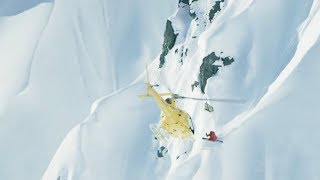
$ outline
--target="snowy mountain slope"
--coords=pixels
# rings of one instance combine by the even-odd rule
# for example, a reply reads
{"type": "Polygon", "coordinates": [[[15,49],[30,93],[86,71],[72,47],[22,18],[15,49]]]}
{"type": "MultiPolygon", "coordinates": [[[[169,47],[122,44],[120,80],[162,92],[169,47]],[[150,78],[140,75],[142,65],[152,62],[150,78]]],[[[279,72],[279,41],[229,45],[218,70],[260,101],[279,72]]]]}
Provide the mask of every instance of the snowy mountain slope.
{"type": "Polygon", "coordinates": [[[317,163],[320,157],[316,154],[319,151],[320,145],[316,139],[319,135],[317,128],[319,128],[319,113],[317,109],[319,85],[314,82],[314,77],[318,76],[317,68],[320,64],[316,60],[319,55],[319,39],[318,22],[319,4],[314,3],[310,19],[307,19],[308,25],[299,38],[300,39],[299,48],[294,57],[272,85],[267,93],[255,108],[251,111],[245,117],[241,116],[227,124],[223,129],[221,133],[225,135],[231,132],[230,136],[226,136],[224,145],[215,147],[208,151],[202,152],[200,158],[197,153],[184,163],[183,167],[183,171],[178,168],[169,179],[186,179],[190,176],[189,172],[194,172],[194,167],[200,167],[194,174],[193,179],[210,179],[214,178],[221,179],[318,179],[320,176],[317,170],[317,163]],[[247,124],[240,124],[238,120],[243,118],[242,122],[247,122],[247,124]],[[195,163],[195,158],[200,159],[195,163]],[[208,170],[208,166],[213,167],[208,170]],[[308,39],[311,41],[304,41],[308,39]]]}
{"type": "Polygon", "coordinates": [[[97,0],[93,1],[58,1],[46,3],[30,0],[20,4],[16,1],[1,1],[1,7],[0,28],[0,86],[0,151],[1,155],[0,170],[0,179],[39,179],[64,136],[71,128],[85,118],[93,101],[99,97],[112,92],[134,80],[142,68],[140,64],[147,62],[145,58],[152,59],[161,48],[162,32],[166,17],[173,13],[174,8],[173,3],[165,1],[153,3],[141,0],[118,3],[118,2],[97,0]],[[130,30],[132,37],[123,37],[130,30]],[[128,60],[127,66],[123,66],[122,62],[128,60]],[[132,17],[137,21],[132,25],[132,17]]]}
{"type": "Polygon", "coordinates": [[[268,97],[274,93],[291,74],[294,69],[298,66],[308,52],[313,46],[317,46],[317,40],[319,37],[320,31],[319,20],[319,10],[320,6],[319,2],[315,2],[312,7],[309,15],[307,19],[303,22],[301,27],[299,31],[299,42],[297,46],[297,50],[294,55],[290,62],[282,71],[275,81],[269,86],[267,92],[261,99],[258,105],[254,108],[248,112],[245,112],[239,116],[232,122],[224,126],[224,128],[222,131],[223,136],[227,135],[231,131],[238,126],[241,126],[242,123],[245,122],[248,117],[260,110],[263,106],[261,108],[260,104],[266,100],[268,101],[268,97]]]}
{"type": "Polygon", "coordinates": [[[52,4],[44,3],[29,11],[23,13],[16,16],[8,17],[0,17],[0,47],[1,51],[0,58],[0,70],[1,74],[0,79],[0,83],[3,87],[1,88],[0,97],[0,115],[2,111],[3,112],[6,105],[11,98],[24,88],[25,80],[29,73],[28,70],[30,67],[31,61],[38,42],[39,42],[39,38],[43,32],[48,20],[50,14],[52,9],[52,4]],[[34,26],[26,26],[32,21],[36,22],[34,26]],[[25,36],[26,32],[29,36],[25,36]],[[10,60],[10,63],[7,61],[10,60]]]}
{"type": "MultiPolygon", "coordinates": [[[[319,49],[320,45],[319,40],[302,59],[299,65],[282,85],[278,90],[271,95],[260,104],[260,110],[250,116],[246,124],[245,124],[236,131],[225,138],[225,145],[218,150],[219,159],[222,161],[216,163],[220,166],[222,172],[219,178],[224,179],[315,179],[319,179],[320,175],[317,169],[317,163],[320,159],[318,153],[320,145],[317,139],[319,135],[318,129],[320,125],[319,119],[318,102],[319,97],[318,93],[320,86],[314,82],[314,77],[318,76],[317,68],[320,64],[315,60],[319,55],[319,49]]],[[[208,171],[204,172],[200,168],[194,179],[207,179],[208,175],[208,171]]],[[[220,172],[212,171],[212,175],[220,172]]],[[[218,157],[214,156],[209,162],[218,157]]]]}
{"type": "Polygon", "coordinates": [[[130,178],[135,179],[147,179],[153,177],[146,169],[154,167],[149,164],[155,164],[156,159],[150,151],[151,142],[152,138],[148,126],[150,122],[156,122],[158,117],[159,111],[156,106],[151,100],[145,101],[139,100],[136,94],[143,94],[145,86],[141,83],[119,91],[115,94],[102,99],[97,107],[85,121],[71,131],[58,150],[54,159],[50,164],[49,169],[42,179],[56,179],[59,177],[68,177],[64,179],[126,179],[130,178]],[[141,111],[142,107],[145,111],[141,111]],[[86,156],[90,154],[93,156],[86,156]]]}
{"type": "Polygon", "coordinates": [[[142,101],[135,96],[144,93],[143,76],[128,87],[96,101],[91,112],[85,121],[72,130],[60,147],[42,179],[125,179],[129,177],[141,179],[238,179],[242,180],[261,179],[318,179],[317,164],[320,158],[317,154],[320,146],[317,140],[319,124],[318,99],[319,86],[316,82],[319,51],[319,0],[299,1],[234,1],[230,0],[222,3],[222,10],[210,18],[211,7],[215,7],[216,1],[192,1],[191,5],[180,2],[177,12],[170,19],[173,31],[164,31],[170,33],[164,41],[163,51],[167,49],[162,66],[159,55],[149,68],[152,84],[160,84],[158,91],[163,92],[170,88],[176,94],[194,97],[200,97],[242,99],[244,103],[222,102],[209,102],[214,108],[214,112],[210,113],[204,110],[204,102],[185,100],[179,102],[179,106],[190,114],[195,124],[196,141],[192,144],[183,141],[171,140],[168,146],[169,152],[166,158],[155,159],[158,145],[153,139],[147,125],[159,120],[159,110],[150,100],[142,101]],[[200,137],[210,130],[216,130],[220,136],[224,137],[224,145],[201,141],[200,137]],[[216,69],[216,73],[204,79],[199,74],[207,69],[201,67],[207,59],[213,64],[206,65],[216,69]],[[196,16],[190,21],[179,13],[187,6],[196,16]],[[203,94],[194,81],[207,81],[203,94]],[[227,65],[223,64],[228,56],[235,61],[227,65]],[[177,159],[186,149],[187,154],[177,159]],[[167,46],[167,42],[176,44],[167,46]],[[215,56],[207,56],[215,52],[215,56]],[[172,41],[176,34],[178,38],[172,41]]]}
{"type": "MultiPolygon", "coordinates": [[[[214,119],[215,117],[218,128],[233,118],[240,113],[255,105],[262,95],[266,92],[267,88],[275,79],[290,60],[294,53],[297,44],[298,28],[308,15],[313,2],[300,2],[291,3],[282,1],[280,2],[261,1],[252,3],[250,7],[240,1],[228,1],[226,6],[222,13],[210,24],[207,18],[201,21],[200,17],[190,28],[189,32],[195,32],[203,27],[194,25],[197,23],[203,23],[205,27],[197,42],[197,38],[193,38],[191,33],[189,37],[194,43],[189,44],[183,44],[184,48],[188,48],[188,54],[185,58],[181,67],[178,60],[172,60],[165,66],[161,75],[167,79],[166,83],[174,92],[184,94],[190,94],[193,89],[185,87],[185,84],[191,85],[198,80],[199,72],[199,68],[194,70],[195,67],[199,67],[202,62],[202,58],[213,52],[217,54],[225,54],[222,56],[230,56],[235,59],[234,63],[219,70],[215,77],[208,79],[208,84],[206,94],[210,97],[236,98],[245,100],[245,104],[236,104],[232,105],[218,102],[214,104],[215,110],[214,119]],[[232,9],[243,9],[240,14],[232,9]],[[299,13],[292,17],[292,12],[297,12],[299,8],[299,13]],[[178,75],[173,76],[173,72],[179,71],[178,75]],[[269,8],[273,11],[271,17],[269,8]],[[286,4],[291,4],[290,9],[286,4]],[[265,21],[260,21],[262,16],[265,21]]],[[[173,50],[168,56],[168,59],[178,59],[173,50]]],[[[197,88],[191,96],[202,96],[197,90],[197,88]]],[[[190,112],[195,105],[190,105],[190,112]]]]}

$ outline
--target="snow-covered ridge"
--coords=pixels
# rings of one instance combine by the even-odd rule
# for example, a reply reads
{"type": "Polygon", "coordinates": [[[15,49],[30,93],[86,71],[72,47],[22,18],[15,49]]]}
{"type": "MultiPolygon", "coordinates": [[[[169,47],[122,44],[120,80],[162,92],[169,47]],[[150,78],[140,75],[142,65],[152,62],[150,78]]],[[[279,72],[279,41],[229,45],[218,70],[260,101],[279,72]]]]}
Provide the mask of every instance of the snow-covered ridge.
{"type": "Polygon", "coordinates": [[[229,123],[224,126],[220,133],[222,136],[226,136],[229,133],[242,125],[248,118],[256,113],[262,109],[265,105],[265,101],[269,102],[269,97],[273,94],[277,92],[277,89],[281,87],[281,86],[285,81],[297,67],[303,59],[312,46],[319,40],[320,33],[320,29],[319,23],[317,24],[320,20],[320,6],[319,2],[315,1],[312,6],[310,13],[307,19],[303,22],[299,32],[299,42],[295,54],[291,60],[274,82],[269,86],[268,90],[260,100],[258,104],[253,108],[250,111],[242,113],[229,123]]]}
{"type": "Polygon", "coordinates": [[[317,152],[320,148],[317,138],[320,134],[317,130],[320,126],[318,106],[320,86],[313,81],[318,75],[320,45],[319,36],[319,1],[283,0],[285,1],[267,0],[238,1],[229,0],[223,3],[223,7],[219,13],[210,20],[209,14],[216,1],[202,0],[197,1],[193,0],[189,6],[183,1],[179,3],[178,10],[169,18],[173,31],[177,36],[173,46],[166,50],[164,64],[159,69],[159,59],[161,55],[155,59],[149,67],[150,80],[152,84],[159,84],[158,92],[170,90],[177,94],[192,97],[216,97],[244,99],[244,103],[222,102],[209,102],[214,108],[213,112],[204,111],[204,102],[185,100],[179,102],[179,106],[190,114],[195,124],[195,141],[172,140],[168,145],[169,155],[158,160],[155,155],[159,144],[153,138],[148,126],[158,121],[160,112],[152,100],[139,100],[136,95],[145,94],[144,75],[126,87],[108,96],[100,98],[93,104],[91,112],[84,121],[73,129],[62,143],[44,175],[43,179],[148,179],[219,179],[223,180],[290,179],[316,179],[320,177],[317,167],[320,157],[317,152]],[[208,79],[203,95],[200,89],[192,87],[199,77],[204,58],[214,52],[235,59],[229,66],[222,67],[208,79]],[[213,144],[201,141],[201,137],[210,130],[215,130],[224,140],[224,144],[213,144]],[[301,146],[301,142],[306,139],[311,139],[305,146],[301,146]],[[196,18],[189,19],[192,13],[196,13],[196,18]]]}

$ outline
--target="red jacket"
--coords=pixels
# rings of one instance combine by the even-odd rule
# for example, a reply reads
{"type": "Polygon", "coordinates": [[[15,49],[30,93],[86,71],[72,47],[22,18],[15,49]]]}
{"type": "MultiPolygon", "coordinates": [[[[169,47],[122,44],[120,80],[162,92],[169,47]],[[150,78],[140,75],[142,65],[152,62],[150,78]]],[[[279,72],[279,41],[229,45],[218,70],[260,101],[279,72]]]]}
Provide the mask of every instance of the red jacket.
{"type": "Polygon", "coordinates": [[[217,139],[217,137],[214,131],[210,131],[210,133],[205,135],[210,138],[207,139],[211,141],[216,141],[217,139]]]}

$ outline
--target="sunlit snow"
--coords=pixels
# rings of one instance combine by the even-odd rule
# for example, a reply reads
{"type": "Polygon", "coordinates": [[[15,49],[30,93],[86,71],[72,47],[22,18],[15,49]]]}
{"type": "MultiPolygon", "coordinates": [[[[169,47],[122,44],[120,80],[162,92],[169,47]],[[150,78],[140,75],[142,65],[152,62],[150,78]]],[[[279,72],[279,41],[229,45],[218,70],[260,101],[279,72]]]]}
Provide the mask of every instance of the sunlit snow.
{"type": "Polygon", "coordinates": [[[320,86],[318,82],[320,61],[320,0],[225,0],[221,5],[221,11],[217,12],[210,22],[209,13],[216,0],[190,0],[189,5],[178,1],[118,1],[103,0],[31,1],[16,7],[13,2],[2,1],[0,11],[0,133],[0,179],[87,180],[124,179],[213,180],[259,180],[315,180],[320,179],[319,167],[320,157],[320,123],[319,98],[320,86]],[[158,84],[157,91],[162,93],[170,91],[181,96],[214,99],[223,101],[197,101],[193,99],[178,99],[178,106],[189,114],[194,122],[195,130],[194,140],[185,140],[170,138],[166,146],[168,153],[163,157],[157,157],[157,152],[161,145],[149,129],[149,125],[160,121],[160,110],[152,98],[142,99],[137,97],[146,93],[146,63],[151,84],[158,84]],[[198,86],[192,86],[199,79],[200,67],[204,58],[213,52],[220,57],[232,57],[235,61],[225,67],[221,61],[214,64],[220,67],[216,74],[208,79],[203,93],[198,86]],[[171,20],[174,33],[178,34],[174,46],[165,57],[165,63],[159,69],[159,59],[167,19],[171,20]],[[202,137],[212,129],[224,143],[203,141],[202,137]],[[213,106],[213,113],[205,110],[205,102],[213,106]]]}

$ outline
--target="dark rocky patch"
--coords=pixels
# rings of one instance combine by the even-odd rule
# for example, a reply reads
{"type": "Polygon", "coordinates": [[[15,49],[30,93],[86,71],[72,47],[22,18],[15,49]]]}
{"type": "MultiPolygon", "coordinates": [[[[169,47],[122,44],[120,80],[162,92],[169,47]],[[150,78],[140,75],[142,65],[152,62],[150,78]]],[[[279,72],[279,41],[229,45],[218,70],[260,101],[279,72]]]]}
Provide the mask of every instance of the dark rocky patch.
{"type": "Polygon", "coordinates": [[[189,0],[179,0],[179,3],[183,3],[189,5],[189,0]]]}
{"type": "Polygon", "coordinates": [[[200,67],[200,73],[198,78],[200,85],[201,92],[204,93],[205,87],[207,83],[207,79],[208,79],[214,75],[218,72],[220,66],[216,65],[213,63],[221,58],[217,56],[216,57],[215,52],[213,52],[207,56],[204,59],[203,57],[203,62],[200,67]]]}
{"type": "Polygon", "coordinates": [[[221,11],[221,8],[220,4],[224,2],[224,0],[219,0],[221,1],[216,1],[209,13],[209,21],[212,22],[212,20],[217,12],[221,11]]]}
{"type": "Polygon", "coordinates": [[[176,39],[178,35],[174,33],[174,30],[172,26],[172,22],[169,20],[167,20],[166,27],[164,35],[164,41],[162,47],[162,52],[160,56],[160,61],[159,68],[161,68],[165,62],[165,57],[173,47],[175,44],[176,39]]]}
{"type": "Polygon", "coordinates": [[[197,17],[195,12],[193,12],[189,11],[189,14],[192,19],[195,19],[197,17]]]}
{"type": "Polygon", "coordinates": [[[214,110],[212,106],[206,102],[205,103],[205,110],[209,112],[213,112],[214,110]]]}
{"type": "Polygon", "coordinates": [[[158,148],[157,154],[158,158],[162,158],[163,157],[167,154],[168,150],[166,147],[162,146],[161,146],[159,150],[158,148]]]}
{"type": "Polygon", "coordinates": [[[223,58],[222,56],[221,60],[223,61],[223,65],[226,66],[232,64],[234,62],[234,58],[228,57],[223,58]]]}
{"type": "Polygon", "coordinates": [[[231,64],[234,62],[234,58],[230,57],[231,56],[225,57],[220,57],[215,54],[215,52],[213,52],[207,56],[203,58],[203,62],[200,67],[200,72],[198,78],[199,83],[200,87],[202,93],[204,93],[207,82],[208,79],[213,76],[219,71],[220,65],[215,65],[213,64],[217,61],[222,61],[223,65],[226,66],[231,64]]]}
{"type": "Polygon", "coordinates": [[[192,92],[194,89],[194,87],[198,87],[199,86],[199,82],[197,81],[195,81],[191,86],[192,92]]]}

